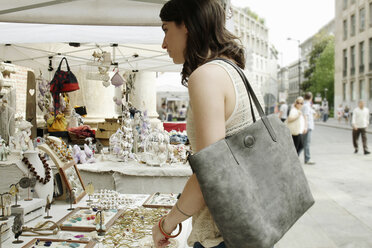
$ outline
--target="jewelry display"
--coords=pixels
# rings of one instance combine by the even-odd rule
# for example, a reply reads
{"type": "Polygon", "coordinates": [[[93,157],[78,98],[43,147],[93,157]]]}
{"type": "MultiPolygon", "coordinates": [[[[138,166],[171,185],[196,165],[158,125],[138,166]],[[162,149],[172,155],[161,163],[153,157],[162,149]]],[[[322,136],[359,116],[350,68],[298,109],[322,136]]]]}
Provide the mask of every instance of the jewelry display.
{"type": "Polygon", "coordinates": [[[158,207],[165,208],[171,208],[176,204],[178,195],[170,193],[170,194],[161,193],[157,192],[157,193],[152,194],[143,204],[144,207],[155,208],[160,208],[158,207]]]}
{"type": "Polygon", "coordinates": [[[2,217],[0,219],[1,221],[8,220],[8,218],[11,214],[11,194],[8,192],[1,194],[1,201],[2,217]]]}
{"type": "Polygon", "coordinates": [[[88,232],[97,231],[97,224],[99,229],[102,225],[102,229],[109,230],[112,225],[119,216],[121,216],[124,210],[118,210],[114,209],[108,210],[101,210],[86,208],[77,207],[77,208],[68,214],[56,223],[61,227],[61,230],[70,231],[84,232],[88,232]],[[100,214],[96,215],[98,211],[101,211],[100,214]],[[102,216],[102,223],[101,221],[102,216]]]}
{"type": "Polygon", "coordinates": [[[25,248],[34,248],[41,247],[46,248],[44,247],[57,248],[67,247],[74,248],[92,248],[97,244],[93,241],[88,241],[74,240],[54,239],[38,238],[34,238],[24,246],[22,247],[25,248]]]}
{"type": "Polygon", "coordinates": [[[48,219],[53,218],[53,217],[49,215],[49,212],[51,208],[52,203],[49,199],[49,194],[46,199],[46,202],[45,211],[47,214],[48,215],[43,217],[46,219],[48,219]]]}
{"type": "Polygon", "coordinates": [[[90,202],[92,202],[91,197],[94,193],[94,187],[91,181],[90,183],[88,183],[85,189],[85,191],[88,195],[88,197],[89,199],[85,201],[90,202]]]}
{"type": "MultiPolygon", "coordinates": [[[[115,223],[105,235],[103,243],[108,247],[125,247],[132,248],[155,247],[152,241],[152,227],[159,222],[159,218],[160,219],[167,214],[169,210],[161,208],[150,208],[138,207],[140,208],[130,209],[126,210],[117,220],[115,223]]],[[[178,247],[178,242],[174,239],[170,239],[171,244],[166,247],[170,247],[168,248],[178,247]]]]}
{"type": "Polygon", "coordinates": [[[101,189],[101,190],[93,195],[93,199],[91,203],[88,205],[93,208],[102,209],[106,210],[107,209],[123,209],[133,205],[134,201],[131,199],[126,198],[125,196],[113,190],[111,190],[101,189]]]}
{"type": "Polygon", "coordinates": [[[49,220],[42,223],[37,224],[35,227],[31,227],[23,226],[22,229],[22,236],[44,236],[55,235],[61,230],[59,226],[54,222],[49,220]]]}
{"type": "Polygon", "coordinates": [[[12,184],[10,185],[10,189],[9,193],[15,198],[15,204],[11,206],[14,207],[19,207],[20,205],[18,203],[19,186],[19,183],[15,183],[17,184],[12,184]]]}
{"type": "Polygon", "coordinates": [[[75,164],[74,161],[72,161],[64,165],[64,167],[60,167],[59,171],[62,178],[67,188],[67,192],[69,192],[73,189],[75,189],[74,194],[75,197],[73,201],[74,204],[78,203],[85,195],[86,193],[84,184],[80,175],[80,173],[75,164]]]}
{"type": "Polygon", "coordinates": [[[61,145],[59,145],[53,140],[47,138],[46,141],[46,143],[52,150],[62,162],[68,162],[72,160],[73,160],[71,149],[67,147],[67,145],[61,138],[61,145]]]}
{"type": "Polygon", "coordinates": [[[96,224],[96,229],[99,236],[104,236],[106,231],[106,226],[104,225],[105,219],[105,212],[101,210],[100,210],[96,212],[96,215],[94,221],[95,226],[96,224]]]}
{"type": "Polygon", "coordinates": [[[147,165],[154,166],[161,166],[161,165],[166,163],[168,157],[168,153],[169,137],[167,133],[159,130],[154,130],[154,131],[150,133],[147,137],[145,141],[144,152],[144,161],[145,161],[147,165]]]}
{"type": "Polygon", "coordinates": [[[32,174],[36,179],[38,181],[43,184],[45,184],[49,182],[51,178],[51,169],[45,159],[45,158],[38,154],[39,157],[42,162],[44,169],[45,173],[45,177],[43,178],[38,174],[34,166],[29,162],[28,158],[24,156],[22,160],[22,161],[27,167],[32,174]]]}
{"type": "Polygon", "coordinates": [[[22,234],[23,218],[21,214],[17,214],[14,219],[14,222],[12,228],[12,232],[13,232],[15,236],[14,236],[16,240],[11,243],[16,244],[17,244],[25,242],[23,240],[19,240],[19,236],[22,234]]]}
{"type": "Polygon", "coordinates": [[[73,188],[66,194],[68,194],[68,198],[70,206],[71,207],[66,210],[70,211],[76,209],[72,207],[72,204],[75,200],[75,193],[76,189],[74,188],[73,188]]]}

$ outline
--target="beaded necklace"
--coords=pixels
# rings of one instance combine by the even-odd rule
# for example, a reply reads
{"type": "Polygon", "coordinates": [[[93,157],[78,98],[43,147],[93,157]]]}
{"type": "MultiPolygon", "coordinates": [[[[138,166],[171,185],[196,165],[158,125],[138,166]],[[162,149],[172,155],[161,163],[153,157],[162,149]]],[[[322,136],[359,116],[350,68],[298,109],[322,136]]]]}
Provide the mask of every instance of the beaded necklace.
{"type": "Polygon", "coordinates": [[[36,179],[37,180],[41,183],[45,184],[49,182],[51,177],[51,169],[45,159],[45,158],[38,154],[39,157],[42,162],[45,172],[45,177],[43,178],[37,173],[35,168],[24,155],[22,162],[25,163],[30,172],[31,172],[36,179]]]}
{"type": "Polygon", "coordinates": [[[70,150],[71,149],[68,149],[67,145],[62,139],[62,144],[60,147],[55,141],[49,140],[51,139],[46,139],[46,143],[53,151],[58,157],[62,162],[67,162],[73,160],[72,154],[70,150]]]}

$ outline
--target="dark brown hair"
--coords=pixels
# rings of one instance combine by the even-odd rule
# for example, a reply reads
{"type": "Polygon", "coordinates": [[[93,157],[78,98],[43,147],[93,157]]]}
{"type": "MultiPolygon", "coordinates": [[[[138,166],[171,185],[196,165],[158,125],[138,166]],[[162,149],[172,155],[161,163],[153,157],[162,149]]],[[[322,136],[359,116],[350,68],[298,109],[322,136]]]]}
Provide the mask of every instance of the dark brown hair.
{"type": "Polygon", "coordinates": [[[237,42],[238,38],[228,31],[225,27],[225,12],[219,0],[170,0],[162,7],[160,14],[161,21],[172,21],[179,25],[184,23],[188,31],[188,35],[184,57],[185,61],[183,65],[182,73],[182,83],[187,86],[187,81],[192,72],[201,65],[209,61],[218,57],[223,56],[234,60],[238,66],[244,69],[245,65],[244,48],[237,42]]]}

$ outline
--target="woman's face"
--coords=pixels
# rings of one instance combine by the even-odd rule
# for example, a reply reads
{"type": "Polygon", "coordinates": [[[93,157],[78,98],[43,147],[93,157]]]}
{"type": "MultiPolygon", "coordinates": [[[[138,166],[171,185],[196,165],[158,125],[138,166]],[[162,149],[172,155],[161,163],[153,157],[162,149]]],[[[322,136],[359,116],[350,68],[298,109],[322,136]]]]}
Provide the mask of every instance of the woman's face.
{"type": "Polygon", "coordinates": [[[172,61],[176,64],[183,64],[185,60],[184,56],[184,52],[186,48],[187,36],[187,31],[186,26],[182,23],[181,25],[177,26],[175,22],[169,22],[163,21],[162,28],[165,34],[164,39],[162,44],[162,48],[167,50],[169,56],[174,60],[172,61]]]}
{"type": "Polygon", "coordinates": [[[301,109],[303,105],[303,101],[298,100],[295,102],[295,106],[297,109],[301,109]]]}

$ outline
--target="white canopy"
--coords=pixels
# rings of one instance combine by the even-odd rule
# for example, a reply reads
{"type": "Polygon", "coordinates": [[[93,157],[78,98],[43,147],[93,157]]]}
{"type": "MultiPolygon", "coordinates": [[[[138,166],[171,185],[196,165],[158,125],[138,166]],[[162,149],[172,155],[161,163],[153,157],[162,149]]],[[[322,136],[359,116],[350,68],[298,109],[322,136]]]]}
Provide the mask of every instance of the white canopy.
{"type": "Polygon", "coordinates": [[[52,1],[42,0],[32,1],[32,5],[28,0],[0,1],[0,61],[8,61],[15,64],[46,72],[52,59],[52,68],[56,69],[60,60],[64,55],[68,60],[71,68],[78,67],[88,71],[86,64],[93,61],[92,55],[94,51],[99,52],[105,51],[111,53],[112,61],[118,63],[120,70],[174,71],[180,71],[180,66],[174,65],[165,50],[161,48],[163,33],[159,16],[160,9],[165,0],[114,0],[110,1],[98,0],[56,0],[52,1]],[[78,43],[79,47],[70,46],[69,43],[78,43]]]}

